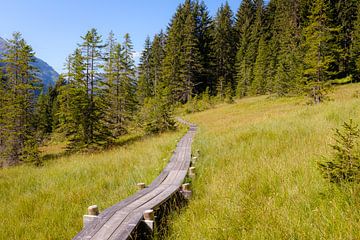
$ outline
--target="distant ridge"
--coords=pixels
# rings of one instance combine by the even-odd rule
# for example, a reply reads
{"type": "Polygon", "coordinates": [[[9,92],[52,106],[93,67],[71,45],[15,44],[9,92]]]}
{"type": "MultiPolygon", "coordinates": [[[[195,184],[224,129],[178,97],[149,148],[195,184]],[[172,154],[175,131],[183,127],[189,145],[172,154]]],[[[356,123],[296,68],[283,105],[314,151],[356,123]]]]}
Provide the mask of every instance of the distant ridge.
{"type": "MultiPolygon", "coordinates": [[[[41,59],[35,57],[35,61],[33,65],[35,67],[39,69],[38,77],[43,83],[45,87],[48,87],[54,85],[57,80],[59,76],[59,75],[51,66],[41,59]]],[[[0,59],[2,56],[4,52],[5,54],[6,49],[6,45],[7,41],[0,37],[0,59]]]]}

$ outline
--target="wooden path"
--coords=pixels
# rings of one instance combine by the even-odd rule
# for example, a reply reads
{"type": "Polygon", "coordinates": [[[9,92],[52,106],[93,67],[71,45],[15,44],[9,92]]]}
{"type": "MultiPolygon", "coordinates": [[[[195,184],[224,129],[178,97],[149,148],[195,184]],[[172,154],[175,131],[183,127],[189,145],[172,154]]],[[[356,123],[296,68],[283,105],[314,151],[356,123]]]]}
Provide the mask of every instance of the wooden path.
{"type": "Polygon", "coordinates": [[[191,157],[191,146],[194,135],[196,131],[196,126],[178,118],[179,122],[189,125],[189,129],[185,136],[180,140],[168,164],[158,177],[147,187],[141,190],[135,194],[111,207],[105,210],[91,223],[84,227],[82,231],[76,235],[73,239],[78,240],[82,239],[101,240],[115,240],[136,238],[133,233],[137,228],[143,219],[143,214],[146,210],[158,208],[173,196],[179,193],[180,188],[187,174],[190,165],[191,157]]]}

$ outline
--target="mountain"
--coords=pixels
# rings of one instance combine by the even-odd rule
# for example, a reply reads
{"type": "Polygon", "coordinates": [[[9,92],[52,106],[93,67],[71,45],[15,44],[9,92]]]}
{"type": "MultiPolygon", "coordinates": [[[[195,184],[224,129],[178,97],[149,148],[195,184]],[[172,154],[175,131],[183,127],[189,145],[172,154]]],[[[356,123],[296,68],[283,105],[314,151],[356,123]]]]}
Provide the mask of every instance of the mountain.
{"type": "MultiPolygon", "coordinates": [[[[49,86],[54,85],[59,76],[59,74],[48,64],[44,61],[40,59],[35,57],[35,61],[33,64],[33,66],[39,69],[38,78],[43,81],[44,86],[49,86]]],[[[0,59],[4,53],[6,52],[6,40],[0,37],[0,59]]]]}

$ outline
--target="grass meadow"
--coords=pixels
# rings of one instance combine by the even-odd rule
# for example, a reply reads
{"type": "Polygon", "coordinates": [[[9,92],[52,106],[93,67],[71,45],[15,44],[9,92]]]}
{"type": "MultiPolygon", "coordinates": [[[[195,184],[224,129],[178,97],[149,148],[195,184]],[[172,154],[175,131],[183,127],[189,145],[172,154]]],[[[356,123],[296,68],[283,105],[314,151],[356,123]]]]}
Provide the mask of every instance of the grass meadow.
{"type": "Polygon", "coordinates": [[[232,105],[222,105],[210,110],[186,116],[188,120],[198,124],[199,129],[195,139],[193,149],[199,149],[201,155],[196,164],[197,177],[193,183],[194,195],[187,208],[172,216],[168,239],[324,239],[360,239],[360,185],[345,185],[340,187],[326,182],[321,176],[316,163],[321,157],[329,155],[332,151],[328,145],[332,143],[333,129],[352,118],[355,122],[360,123],[360,111],[359,84],[338,87],[331,95],[332,100],[316,106],[307,105],[303,98],[285,98],[275,99],[264,96],[243,99],[232,105]]]}
{"type": "MultiPolygon", "coordinates": [[[[88,206],[97,204],[101,210],[107,208],[137,191],[135,184],[141,182],[150,183],[160,173],[170,157],[172,152],[176,145],[176,140],[184,133],[183,129],[178,131],[154,136],[145,137],[132,143],[102,153],[92,154],[80,154],[48,160],[43,167],[38,168],[26,165],[4,169],[0,169],[0,240],[25,239],[71,239],[82,227],[82,217],[87,211],[88,206]]],[[[47,147],[46,151],[52,154],[60,153],[63,146],[59,145],[47,147]]]]}

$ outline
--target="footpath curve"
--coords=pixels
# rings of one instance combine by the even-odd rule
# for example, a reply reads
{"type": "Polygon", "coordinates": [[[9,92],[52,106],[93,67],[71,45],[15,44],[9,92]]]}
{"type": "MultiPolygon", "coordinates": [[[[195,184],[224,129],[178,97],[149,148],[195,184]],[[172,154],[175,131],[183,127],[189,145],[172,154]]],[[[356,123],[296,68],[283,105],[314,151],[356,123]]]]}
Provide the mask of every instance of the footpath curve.
{"type": "Polygon", "coordinates": [[[147,187],[137,192],[137,193],[105,210],[101,213],[90,223],[85,226],[73,239],[78,240],[88,239],[95,240],[113,240],[140,239],[146,238],[140,234],[141,224],[144,219],[143,214],[145,210],[158,209],[172,198],[179,195],[180,189],[183,182],[187,175],[191,160],[191,147],[194,135],[197,129],[196,125],[190,123],[178,118],[178,122],[189,126],[189,130],[178,143],[176,148],[169,162],[157,178],[147,187]]]}

